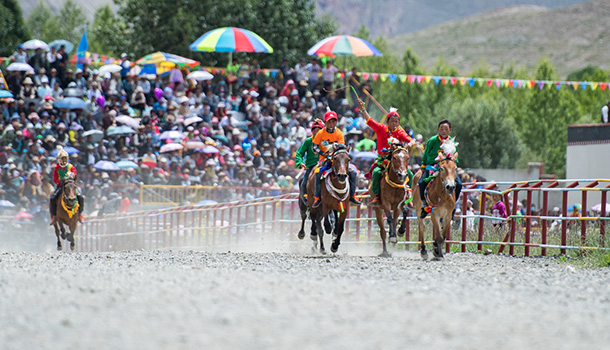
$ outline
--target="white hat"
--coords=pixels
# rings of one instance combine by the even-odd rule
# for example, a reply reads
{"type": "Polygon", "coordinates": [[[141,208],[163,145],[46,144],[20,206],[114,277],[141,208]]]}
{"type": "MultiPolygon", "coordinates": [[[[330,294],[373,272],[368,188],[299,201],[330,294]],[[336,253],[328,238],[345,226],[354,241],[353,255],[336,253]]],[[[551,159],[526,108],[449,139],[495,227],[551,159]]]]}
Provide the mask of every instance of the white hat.
{"type": "Polygon", "coordinates": [[[127,54],[126,53],[122,53],[121,56],[121,58],[126,58],[127,56],[127,54]]]}
{"type": "Polygon", "coordinates": [[[290,96],[293,96],[298,95],[298,90],[294,89],[293,89],[290,94],[290,96]]]}
{"type": "Polygon", "coordinates": [[[253,90],[254,91],[250,91],[250,93],[249,93],[251,97],[256,98],[259,96],[259,93],[253,90]]]}

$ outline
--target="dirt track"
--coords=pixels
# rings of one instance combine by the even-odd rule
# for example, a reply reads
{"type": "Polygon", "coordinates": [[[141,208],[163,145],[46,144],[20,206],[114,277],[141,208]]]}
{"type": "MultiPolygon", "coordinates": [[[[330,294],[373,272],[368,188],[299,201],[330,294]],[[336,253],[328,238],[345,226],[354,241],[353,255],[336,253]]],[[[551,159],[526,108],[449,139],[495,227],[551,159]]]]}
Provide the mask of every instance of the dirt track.
{"type": "Polygon", "coordinates": [[[602,349],[610,345],[610,315],[609,270],[585,270],[539,258],[514,258],[494,255],[450,254],[441,262],[423,262],[415,252],[395,253],[392,259],[363,256],[343,255],[320,257],[303,254],[253,253],[219,253],[184,251],[136,251],[112,253],[0,253],[0,320],[2,349],[234,349],[399,349],[424,347],[462,349],[573,349],[577,348],[602,349]]]}

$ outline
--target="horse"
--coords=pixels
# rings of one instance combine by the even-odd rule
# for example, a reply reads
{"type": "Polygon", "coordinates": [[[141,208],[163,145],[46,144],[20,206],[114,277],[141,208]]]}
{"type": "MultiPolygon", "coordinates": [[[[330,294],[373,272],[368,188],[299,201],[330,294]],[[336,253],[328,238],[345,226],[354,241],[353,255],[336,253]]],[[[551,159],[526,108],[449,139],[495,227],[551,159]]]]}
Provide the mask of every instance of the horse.
{"type": "Polygon", "coordinates": [[[307,187],[308,196],[307,197],[308,206],[310,210],[310,217],[312,221],[312,229],[310,237],[314,242],[314,247],[319,240],[319,249],[322,254],[325,254],[325,249],[323,241],[322,218],[324,218],[324,227],[327,234],[333,233],[334,240],[331,245],[331,252],[336,253],[339,247],[342,234],[343,234],[345,221],[349,210],[349,202],[350,186],[348,178],[348,172],[350,164],[350,158],[348,150],[345,145],[336,143],[327,147],[331,153],[332,171],[326,178],[322,179],[320,183],[321,189],[321,205],[317,208],[313,208],[315,180],[315,171],[311,172],[307,187]]]}
{"type": "Polygon", "coordinates": [[[389,241],[394,244],[397,243],[396,229],[401,209],[403,212],[403,220],[399,230],[399,235],[403,236],[406,228],[408,210],[405,203],[411,196],[411,190],[408,185],[409,181],[408,176],[409,152],[403,147],[399,146],[392,149],[390,155],[390,162],[380,182],[380,195],[381,201],[380,206],[374,207],[377,223],[379,227],[381,238],[383,245],[383,251],[380,256],[385,257],[389,257],[386,244],[386,232],[383,220],[383,215],[385,212],[389,229],[389,241]]]}
{"type": "MultiPolygon", "coordinates": [[[[428,204],[433,207],[431,214],[431,219],[433,227],[434,248],[433,253],[436,261],[443,258],[443,252],[442,245],[445,241],[451,228],[452,213],[455,207],[456,200],[455,195],[457,171],[457,166],[455,160],[458,155],[456,151],[457,144],[452,139],[441,143],[441,150],[437,159],[439,171],[434,174],[434,177],[427,186],[427,192],[426,196],[428,204]]],[[[424,220],[418,215],[418,225],[421,256],[425,261],[429,258],[425,247],[424,232],[425,227],[424,220]]],[[[413,196],[413,201],[417,213],[421,212],[423,205],[420,197],[419,186],[415,186],[413,196]]],[[[424,173],[420,171],[413,177],[416,184],[424,173]]]]}
{"type": "Polygon", "coordinates": [[[57,212],[54,224],[55,231],[57,239],[57,250],[62,250],[62,245],[60,239],[67,239],[70,243],[71,250],[74,250],[75,245],[74,234],[76,230],[79,218],[78,204],[77,191],[78,193],[77,187],[71,172],[69,172],[63,182],[62,187],[62,193],[57,200],[57,212]],[[70,232],[66,236],[66,232],[64,225],[68,226],[70,232]]]}

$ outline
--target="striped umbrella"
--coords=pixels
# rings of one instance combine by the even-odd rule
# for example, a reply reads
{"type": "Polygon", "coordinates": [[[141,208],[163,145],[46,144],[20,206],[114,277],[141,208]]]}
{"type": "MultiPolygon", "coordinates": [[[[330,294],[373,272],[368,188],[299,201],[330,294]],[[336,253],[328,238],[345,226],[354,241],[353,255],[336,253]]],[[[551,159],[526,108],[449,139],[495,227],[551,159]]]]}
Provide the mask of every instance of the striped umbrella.
{"type": "Polygon", "coordinates": [[[377,48],[367,41],[360,38],[347,35],[343,35],[339,36],[334,36],[322,40],[313,46],[307,51],[308,55],[321,57],[328,56],[332,57],[339,56],[381,56],[382,54],[377,48]]]}
{"type": "Polygon", "coordinates": [[[273,53],[273,49],[266,41],[256,34],[248,30],[234,27],[224,27],[212,30],[204,34],[189,46],[191,51],[216,52],[246,52],[269,53],[273,53]]]}
{"type": "Polygon", "coordinates": [[[171,66],[170,68],[176,65],[181,67],[186,66],[192,68],[200,65],[200,62],[187,58],[173,54],[163,52],[159,51],[159,52],[152,53],[145,56],[136,61],[136,64],[141,65],[146,65],[153,64],[157,66],[171,66]]]}

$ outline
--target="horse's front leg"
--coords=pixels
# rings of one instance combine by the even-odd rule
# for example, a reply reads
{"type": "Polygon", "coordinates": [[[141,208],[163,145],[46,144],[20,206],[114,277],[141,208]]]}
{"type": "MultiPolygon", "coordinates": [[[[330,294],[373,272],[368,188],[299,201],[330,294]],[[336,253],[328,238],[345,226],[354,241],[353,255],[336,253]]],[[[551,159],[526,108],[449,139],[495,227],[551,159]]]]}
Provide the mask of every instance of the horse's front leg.
{"type": "Polygon", "coordinates": [[[60,231],[59,226],[60,224],[56,221],[55,220],[54,226],[55,232],[57,239],[57,250],[61,251],[62,250],[62,246],[60,238],[60,231]]]}
{"type": "Polygon", "coordinates": [[[70,243],[70,247],[72,251],[75,249],[75,240],[74,236],[76,229],[76,224],[72,224],[74,225],[69,225],[69,229],[70,231],[67,238],[70,243]]]}
{"type": "Polygon", "coordinates": [[[443,247],[444,240],[443,236],[445,227],[450,225],[450,220],[444,220],[442,216],[437,213],[431,219],[433,223],[433,235],[434,241],[433,243],[434,247],[433,252],[435,260],[439,260],[443,258],[442,245],[443,247]]]}
{"type": "Polygon", "coordinates": [[[389,242],[393,244],[396,244],[397,242],[395,226],[395,217],[397,221],[397,217],[398,219],[397,211],[387,210],[386,213],[387,222],[389,230],[389,242]]]}
{"type": "Polygon", "coordinates": [[[409,209],[408,209],[407,205],[403,205],[402,211],[403,217],[403,219],[399,228],[397,234],[399,237],[403,237],[406,232],[406,226],[408,221],[407,216],[408,218],[408,213],[409,209]]]}
{"type": "Polygon", "coordinates": [[[304,229],[305,223],[307,216],[307,207],[305,203],[301,200],[299,200],[299,206],[301,218],[302,221],[300,230],[298,233],[298,238],[302,240],[305,236],[305,232],[304,229]]]}
{"type": "Polygon", "coordinates": [[[336,235],[331,246],[331,252],[336,253],[338,250],[341,240],[342,235],[344,232],[345,225],[345,221],[347,216],[347,212],[343,212],[340,216],[338,216],[336,221],[335,222],[335,233],[336,235]]]}
{"type": "Polygon", "coordinates": [[[374,207],[376,218],[376,220],[380,230],[380,239],[381,237],[383,252],[378,256],[383,257],[388,257],[390,256],[387,250],[386,239],[387,236],[383,219],[383,209],[379,207],[374,207]]]}

